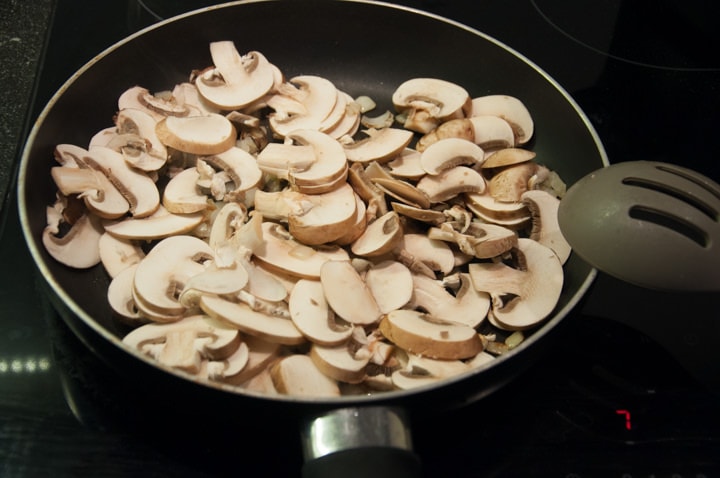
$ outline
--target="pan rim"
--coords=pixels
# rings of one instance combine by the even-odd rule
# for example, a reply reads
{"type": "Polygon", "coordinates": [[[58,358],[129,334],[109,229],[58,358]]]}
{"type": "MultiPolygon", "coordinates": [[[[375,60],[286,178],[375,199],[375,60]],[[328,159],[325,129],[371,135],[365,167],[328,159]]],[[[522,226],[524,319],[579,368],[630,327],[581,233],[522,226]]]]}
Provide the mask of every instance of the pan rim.
{"type": "MultiPolygon", "coordinates": [[[[92,331],[121,352],[138,360],[151,367],[204,387],[235,395],[275,402],[308,404],[330,406],[366,405],[406,399],[439,388],[448,388],[458,383],[467,381],[489,369],[499,367],[539,341],[570,313],[585,295],[597,276],[597,270],[591,266],[585,278],[568,302],[551,316],[521,345],[489,363],[462,374],[442,380],[436,384],[426,385],[409,390],[397,390],[368,395],[349,395],[337,397],[304,397],[281,395],[269,395],[226,384],[200,379],[182,371],[168,367],[124,345],[120,339],[83,310],[54,278],[40,250],[41,244],[33,235],[28,214],[26,180],[31,147],[47,117],[59,99],[81,75],[113,51],[149,32],[187,17],[214,10],[240,7],[247,4],[280,2],[284,0],[239,0],[197,9],[166,19],[137,31],[103,50],[72,74],[52,96],[36,119],[24,145],[18,170],[17,183],[17,204],[22,232],[36,268],[51,291],[73,315],[92,331]]],[[[609,165],[607,154],[597,132],[587,116],[574,99],[558,82],[527,57],[499,40],[465,24],[423,10],[373,0],[340,0],[344,2],[404,11],[415,15],[419,15],[466,31],[496,45],[521,61],[534,70],[561,95],[582,122],[593,141],[604,167],[609,165]]]]}

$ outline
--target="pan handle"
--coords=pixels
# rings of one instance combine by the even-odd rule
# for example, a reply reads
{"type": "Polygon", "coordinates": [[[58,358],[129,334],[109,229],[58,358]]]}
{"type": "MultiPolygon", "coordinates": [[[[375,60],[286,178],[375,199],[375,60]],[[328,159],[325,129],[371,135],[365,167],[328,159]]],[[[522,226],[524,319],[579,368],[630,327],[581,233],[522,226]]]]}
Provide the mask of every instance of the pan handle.
{"type": "Polygon", "coordinates": [[[322,478],[342,476],[346,478],[364,477],[383,478],[418,478],[422,476],[419,457],[413,452],[410,433],[405,413],[400,409],[379,406],[369,407],[345,408],[331,411],[310,421],[302,436],[302,444],[304,459],[302,478],[322,478]]]}

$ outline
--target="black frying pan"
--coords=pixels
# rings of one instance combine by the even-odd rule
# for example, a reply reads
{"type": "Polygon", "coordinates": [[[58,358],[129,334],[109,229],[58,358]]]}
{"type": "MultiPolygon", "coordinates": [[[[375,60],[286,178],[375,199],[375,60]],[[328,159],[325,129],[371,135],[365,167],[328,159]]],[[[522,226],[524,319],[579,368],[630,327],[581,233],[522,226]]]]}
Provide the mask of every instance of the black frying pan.
{"type": "Polygon", "coordinates": [[[193,12],[150,27],[109,48],[83,67],[56,93],[35,123],[22,157],[19,180],[19,205],[23,230],[31,253],[45,281],[50,299],[68,325],[93,352],[126,375],[152,381],[154,387],[175,391],[177,400],[209,405],[208,411],[242,410],[240,416],[266,417],[276,423],[289,418],[308,420],[310,434],[318,432],[315,417],[351,430],[348,449],[317,460],[309,460],[304,469],[305,476],[319,476],[340,465],[345,476],[362,476],[360,465],[367,462],[365,453],[378,452],[391,462],[372,468],[376,476],[413,476],[418,466],[403,436],[406,418],[431,406],[435,412],[482,398],[508,382],[533,361],[552,331],[579,302],[595,276],[595,270],[574,255],[566,264],[564,290],[554,314],[519,347],[487,366],[437,385],[411,391],[326,399],[262,396],[214,384],[193,382],[181,373],[164,368],[121,345],[122,328],[114,321],[106,300],[107,277],[101,266],[85,271],[71,270],[55,262],[46,253],[39,239],[46,224],[45,208],[54,202],[55,187],[48,172],[54,164],[52,150],[58,142],[86,145],[92,135],[111,123],[119,94],[136,83],[156,92],[186,80],[191,70],[211,64],[208,43],[217,40],[234,40],[240,51],[259,50],[289,77],[301,74],[321,74],[352,95],[367,94],[379,102],[378,111],[392,108],[388,100],[396,87],[408,78],[424,76],[437,77],[461,84],[474,96],[501,92],[521,98],[533,115],[537,129],[531,147],[536,151],[538,161],[557,171],[568,185],[608,163],[602,145],[585,115],[560,85],[517,52],[471,28],[422,12],[377,3],[310,0],[306,1],[266,1],[228,4],[193,12]],[[358,438],[365,428],[384,430],[379,437],[358,438]],[[398,431],[398,438],[388,437],[385,431],[398,431]],[[358,463],[347,468],[348,460],[358,463]]]}

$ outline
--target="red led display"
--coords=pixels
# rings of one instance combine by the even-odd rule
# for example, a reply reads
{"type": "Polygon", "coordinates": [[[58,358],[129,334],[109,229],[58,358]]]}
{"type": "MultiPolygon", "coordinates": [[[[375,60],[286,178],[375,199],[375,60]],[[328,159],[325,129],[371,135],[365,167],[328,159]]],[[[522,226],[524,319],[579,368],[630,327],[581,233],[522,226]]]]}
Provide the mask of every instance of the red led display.
{"type": "Polygon", "coordinates": [[[631,414],[628,410],[623,409],[620,409],[616,410],[616,414],[623,415],[625,419],[625,427],[628,431],[632,429],[631,414]]]}

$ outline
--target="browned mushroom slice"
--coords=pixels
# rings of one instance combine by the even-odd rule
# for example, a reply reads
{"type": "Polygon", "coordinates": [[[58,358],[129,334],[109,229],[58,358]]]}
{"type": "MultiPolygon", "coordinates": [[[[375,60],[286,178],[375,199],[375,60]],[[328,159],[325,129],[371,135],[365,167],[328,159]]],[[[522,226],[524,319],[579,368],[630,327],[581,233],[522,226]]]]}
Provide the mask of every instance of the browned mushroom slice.
{"type": "Polygon", "coordinates": [[[422,133],[427,133],[443,122],[453,118],[462,118],[468,116],[471,111],[471,99],[466,90],[457,84],[444,80],[432,78],[414,78],[401,83],[392,95],[392,101],[396,109],[405,118],[403,124],[405,128],[422,133]]]}
{"type": "Polygon", "coordinates": [[[315,344],[310,348],[310,357],[321,372],[327,376],[337,381],[348,383],[361,383],[365,377],[365,371],[366,367],[369,362],[369,353],[366,357],[353,353],[348,344],[344,344],[332,347],[315,344]]]}
{"type": "Polygon", "coordinates": [[[349,144],[344,144],[343,147],[348,160],[352,162],[367,163],[374,161],[381,163],[387,162],[394,158],[404,150],[409,144],[413,137],[412,131],[397,128],[385,127],[387,128],[365,130],[366,137],[349,144]]]}
{"type": "Polygon", "coordinates": [[[391,251],[402,241],[403,229],[398,214],[394,211],[390,211],[368,224],[365,230],[351,245],[351,251],[356,255],[363,257],[373,257],[382,255],[391,251]]]}
{"type": "Polygon", "coordinates": [[[375,299],[363,279],[349,261],[328,261],[321,266],[320,280],[324,290],[326,299],[332,310],[339,316],[348,322],[358,325],[368,325],[376,323],[380,320],[382,313],[375,299]]]}
{"type": "Polygon", "coordinates": [[[365,273],[365,282],[376,302],[381,312],[386,313],[403,307],[409,302],[412,296],[413,290],[412,274],[408,268],[400,262],[392,260],[386,260],[371,266],[369,270],[365,273]]]}
{"type": "Polygon", "coordinates": [[[217,114],[203,116],[183,117],[168,117],[156,124],[156,134],[163,144],[174,149],[191,154],[204,155],[219,154],[231,148],[235,144],[237,133],[233,125],[225,116],[217,114]]]}
{"type": "Polygon", "coordinates": [[[471,116],[488,115],[497,116],[508,122],[512,127],[515,137],[515,144],[523,144],[530,140],[534,132],[534,123],[531,115],[527,108],[518,98],[507,95],[487,95],[472,99],[472,111],[471,116]]]}
{"type": "Polygon", "coordinates": [[[335,346],[346,342],[352,334],[352,328],[348,326],[343,326],[337,323],[333,312],[328,305],[323,287],[320,281],[301,279],[295,285],[290,294],[288,303],[291,319],[298,329],[312,342],[326,346],[335,346]]]}
{"type": "Polygon", "coordinates": [[[293,323],[292,321],[286,318],[269,315],[252,309],[249,305],[242,302],[232,302],[220,297],[208,295],[201,295],[199,304],[201,309],[208,315],[233,326],[245,333],[273,342],[285,345],[296,345],[304,343],[306,339],[293,323]]]}
{"type": "Polygon", "coordinates": [[[488,182],[488,191],[491,196],[498,201],[503,202],[521,202],[521,195],[530,188],[529,185],[530,178],[538,172],[538,164],[530,160],[525,162],[499,169],[488,182]]]}
{"type": "Polygon", "coordinates": [[[443,286],[442,281],[415,274],[412,278],[414,286],[412,305],[425,311],[433,317],[451,323],[460,323],[476,329],[485,319],[490,307],[490,297],[488,293],[475,290],[468,274],[462,273],[460,277],[461,285],[456,293],[452,294],[443,286]]]}
{"type": "Polygon", "coordinates": [[[302,278],[319,279],[321,266],[328,260],[345,260],[349,259],[347,252],[340,247],[334,248],[325,247],[321,249],[308,246],[296,241],[281,225],[270,222],[263,222],[261,227],[264,240],[262,246],[256,250],[254,256],[259,262],[272,269],[282,271],[295,277],[302,278]]]}
{"type": "Polygon", "coordinates": [[[542,190],[533,190],[525,192],[521,197],[522,202],[526,204],[532,213],[532,220],[533,226],[529,237],[537,241],[553,250],[564,265],[571,253],[571,246],[563,236],[558,222],[557,215],[560,202],[558,198],[547,192],[542,190]]]}
{"type": "Polygon", "coordinates": [[[436,175],[428,175],[422,178],[417,184],[417,189],[426,194],[432,204],[445,201],[454,197],[459,194],[472,192],[481,193],[485,190],[486,184],[484,179],[480,173],[473,169],[465,166],[457,166],[444,171],[436,175]]]}
{"type": "Polygon", "coordinates": [[[395,344],[411,353],[437,359],[451,360],[466,359],[474,356],[482,350],[482,343],[478,334],[473,328],[465,325],[437,320],[422,312],[414,310],[400,309],[388,313],[380,322],[379,329],[386,338],[395,344]]]}
{"type": "Polygon", "coordinates": [[[172,324],[158,324],[152,323],[143,325],[128,333],[123,339],[123,343],[134,349],[151,356],[164,365],[194,374],[198,373],[201,369],[203,360],[216,360],[225,358],[235,352],[240,344],[238,331],[208,317],[201,315],[192,315],[172,324]]]}
{"type": "Polygon", "coordinates": [[[242,109],[265,95],[273,86],[275,82],[275,70],[263,55],[256,51],[251,51],[244,55],[240,55],[232,41],[219,41],[210,43],[210,51],[214,67],[206,70],[196,79],[195,84],[201,96],[208,102],[219,109],[226,110],[242,109]]]}
{"type": "Polygon", "coordinates": [[[469,265],[469,273],[476,290],[488,292],[492,298],[491,317],[500,328],[511,330],[525,329],[535,325],[544,320],[554,309],[562,291],[563,279],[562,265],[556,254],[549,248],[532,239],[520,238],[518,242],[518,252],[521,256],[522,269],[500,262],[477,262],[469,265]]]}
{"type": "Polygon", "coordinates": [[[275,363],[271,369],[271,375],[273,383],[278,392],[283,394],[301,397],[329,397],[340,396],[340,390],[336,381],[321,372],[308,355],[295,354],[284,358],[275,363]]]}

